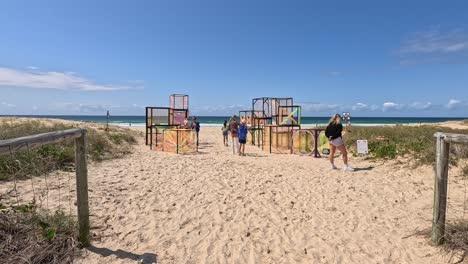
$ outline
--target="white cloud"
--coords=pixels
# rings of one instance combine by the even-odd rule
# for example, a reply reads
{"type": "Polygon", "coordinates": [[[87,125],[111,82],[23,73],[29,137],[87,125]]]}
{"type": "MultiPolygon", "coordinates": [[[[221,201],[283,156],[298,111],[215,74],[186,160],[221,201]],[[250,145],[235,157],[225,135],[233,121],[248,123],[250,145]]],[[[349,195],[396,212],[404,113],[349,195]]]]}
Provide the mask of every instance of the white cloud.
{"type": "Polygon", "coordinates": [[[73,72],[55,72],[57,71],[42,72],[32,68],[28,71],[24,71],[10,68],[0,68],[0,87],[18,87],[37,88],[46,89],[69,90],[92,91],[110,91],[117,90],[140,89],[144,87],[140,86],[123,86],[104,84],[97,84],[91,80],[79,76],[73,72]]]}
{"type": "Polygon", "coordinates": [[[4,102],[2,102],[1,105],[9,108],[16,108],[16,105],[4,102]]]}
{"type": "Polygon", "coordinates": [[[298,105],[300,105],[304,111],[310,111],[319,112],[337,110],[339,106],[340,105],[335,104],[319,103],[298,103],[298,105]]]}
{"type": "Polygon", "coordinates": [[[462,101],[454,99],[450,99],[446,106],[449,109],[453,109],[462,104],[462,101]]]}
{"type": "Polygon", "coordinates": [[[402,106],[404,105],[393,102],[384,102],[382,106],[382,109],[384,112],[389,111],[393,111],[400,110],[404,107],[402,106]]]}
{"type": "Polygon", "coordinates": [[[233,104],[231,105],[223,105],[207,106],[209,105],[200,106],[194,105],[190,110],[198,114],[220,114],[225,115],[238,114],[238,112],[243,110],[247,110],[250,108],[242,104],[233,104]]]}
{"type": "Polygon", "coordinates": [[[108,110],[114,106],[102,104],[77,103],[70,103],[64,102],[62,103],[57,103],[51,106],[52,109],[60,112],[77,113],[88,113],[86,114],[95,113],[104,113],[108,110]]]}
{"type": "Polygon", "coordinates": [[[431,102],[412,102],[408,107],[409,109],[416,110],[426,110],[432,108],[433,106],[431,102]]]}
{"type": "Polygon", "coordinates": [[[105,115],[107,111],[110,111],[110,114],[118,115],[122,114],[126,115],[131,114],[144,115],[144,106],[136,104],[127,104],[123,105],[109,104],[74,102],[60,102],[52,104],[40,108],[44,111],[45,107],[51,114],[84,114],[101,115],[105,115]]]}
{"type": "Polygon", "coordinates": [[[411,36],[408,40],[403,43],[400,49],[401,53],[420,53],[424,54],[435,53],[455,53],[464,51],[468,51],[468,35],[465,31],[461,29],[457,29],[449,31],[444,32],[439,28],[435,28],[430,30],[416,33],[411,36]]]}
{"type": "Polygon", "coordinates": [[[366,104],[362,103],[357,103],[350,108],[354,111],[359,111],[368,110],[369,108],[370,107],[366,104]]]}
{"type": "Polygon", "coordinates": [[[132,103],[132,107],[137,108],[145,108],[145,106],[139,105],[134,103],[133,105],[132,103]]]}
{"type": "Polygon", "coordinates": [[[440,26],[429,30],[415,33],[406,40],[402,42],[398,52],[400,59],[400,63],[403,65],[409,65],[423,63],[466,63],[468,60],[468,31],[464,29],[441,30],[440,26]]]}

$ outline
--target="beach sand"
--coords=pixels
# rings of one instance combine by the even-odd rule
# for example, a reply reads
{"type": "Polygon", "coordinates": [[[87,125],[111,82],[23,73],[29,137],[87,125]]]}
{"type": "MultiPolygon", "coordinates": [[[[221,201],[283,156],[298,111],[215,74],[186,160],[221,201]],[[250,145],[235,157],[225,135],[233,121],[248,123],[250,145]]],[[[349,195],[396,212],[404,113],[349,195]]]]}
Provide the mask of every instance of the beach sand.
{"type": "MultiPolygon", "coordinates": [[[[316,159],[305,156],[268,154],[253,146],[247,146],[248,157],[232,156],[231,149],[222,146],[220,130],[216,128],[205,128],[201,134],[200,153],[195,155],[179,155],[151,151],[141,141],[135,153],[124,159],[101,163],[90,168],[90,197],[93,231],[93,248],[88,251],[83,263],[133,263],[138,259],[150,262],[157,258],[158,263],[437,263],[444,260],[440,250],[430,245],[428,238],[414,233],[431,227],[433,194],[433,172],[431,167],[421,167],[413,171],[403,162],[374,163],[354,158],[351,163],[360,170],[353,173],[330,170],[328,161],[324,158],[316,159]]],[[[336,162],[342,168],[341,161],[336,162]]]]}
{"type": "MultiPolygon", "coordinates": [[[[413,168],[406,162],[397,161],[373,162],[360,158],[351,158],[350,164],[358,170],[352,173],[339,170],[331,170],[327,159],[285,154],[269,154],[247,144],[245,157],[233,155],[231,149],[223,146],[220,128],[202,128],[199,154],[179,155],[149,150],[141,136],[135,151],[124,158],[89,165],[89,196],[93,246],[83,251],[84,258],[77,263],[168,263],[445,263],[450,255],[431,245],[428,237],[417,233],[431,230],[434,175],[432,166],[413,168]]],[[[462,182],[451,186],[451,188],[463,188],[462,182]]],[[[338,158],[336,164],[343,169],[342,160],[338,158]]],[[[54,204],[52,196],[49,202],[54,204]]]]}

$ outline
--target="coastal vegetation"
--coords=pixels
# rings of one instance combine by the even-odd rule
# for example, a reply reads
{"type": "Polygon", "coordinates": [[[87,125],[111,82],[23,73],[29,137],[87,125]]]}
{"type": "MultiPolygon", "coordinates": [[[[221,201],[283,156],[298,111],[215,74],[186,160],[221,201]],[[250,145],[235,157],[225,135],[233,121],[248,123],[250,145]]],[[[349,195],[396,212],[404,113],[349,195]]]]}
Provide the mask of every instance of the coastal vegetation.
{"type": "MultiPolygon", "coordinates": [[[[368,140],[369,154],[370,158],[375,159],[394,159],[400,157],[409,157],[415,161],[417,165],[427,165],[434,164],[435,160],[435,145],[436,139],[433,133],[442,132],[468,134],[468,129],[455,129],[430,125],[410,126],[397,125],[395,126],[363,127],[352,127],[348,133],[343,137],[351,152],[356,156],[356,140],[360,139],[364,139],[368,140]]],[[[468,158],[468,146],[459,146],[455,145],[451,150],[452,164],[456,163],[459,158],[468,158]]]]}
{"type": "MultiPolygon", "coordinates": [[[[399,125],[395,126],[375,127],[352,127],[344,138],[352,154],[356,156],[356,140],[361,139],[368,139],[369,158],[375,160],[386,160],[402,158],[403,160],[408,161],[414,166],[427,165],[431,165],[435,166],[436,156],[436,139],[433,133],[442,132],[461,134],[468,134],[468,129],[455,129],[433,125],[413,126],[408,126],[399,125]]],[[[452,219],[446,223],[446,233],[444,239],[443,248],[447,254],[447,258],[453,260],[451,263],[461,263],[468,254],[468,223],[463,219],[452,219]]],[[[450,163],[452,168],[457,167],[461,173],[456,175],[457,179],[465,182],[468,177],[468,145],[450,144],[450,163]]],[[[416,234],[424,237],[429,240],[431,236],[431,228],[416,232],[416,234]]],[[[464,120],[463,123],[468,125],[468,120],[464,120]]],[[[464,204],[462,208],[466,208],[464,204]]]]}
{"type": "MultiPolygon", "coordinates": [[[[79,254],[77,238],[78,234],[76,218],[70,213],[65,213],[61,207],[53,211],[45,209],[38,205],[35,198],[29,202],[12,204],[8,202],[4,202],[0,193],[0,259],[6,263],[72,263],[79,254]]],[[[80,127],[87,129],[86,146],[88,161],[95,162],[122,157],[132,152],[133,145],[137,142],[135,131],[111,126],[108,131],[104,130],[103,126],[96,124],[33,119],[27,119],[1,118],[0,123],[0,140],[4,140],[37,134],[80,127]]],[[[0,183],[44,175],[56,170],[73,171],[75,155],[74,142],[72,141],[46,145],[38,148],[0,156],[0,183]]],[[[14,196],[19,195],[12,190],[14,196]]]]}
{"type": "MultiPolygon", "coordinates": [[[[36,176],[56,170],[63,169],[67,170],[72,168],[74,160],[74,142],[70,141],[65,143],[47,145],[39,148],[9,155],[0,156],[0,180],[8,180],[14,176],[18,179],[25,178],[31,176],[36,176]]],[[[87,130],[86,143],[87,153],[89,160],[96,162],[111,159],[118,158],[130,153],[134,144],[136,144],[136,132],[127,129],[115,127],[110,127],[107,132],[102,129],[95,126],[88,125],[83,125],[87,130]]],[[[25,136],[68,129],[78,127],[77,123],[52,122],[49,120],[36,120],[30,119],[19,122],[13,119],[4,119],[0,121],[0,140],[10,139],[25,136]]],[[[83,124],[79,124],[82,128],[83,124]]]]}
{"type": "Polygon", "coordinates": [[[7,209],[0,204],[0,259],[6,263],[72,263],[75,258],[79,256],[79,251],[77,239],[77,223],[70,216],[65,214],[62,210],[58,210],[53,213],[49,213],[43,210],[40,210],[32,203],[24,205],[17,206],[7,209]]]}

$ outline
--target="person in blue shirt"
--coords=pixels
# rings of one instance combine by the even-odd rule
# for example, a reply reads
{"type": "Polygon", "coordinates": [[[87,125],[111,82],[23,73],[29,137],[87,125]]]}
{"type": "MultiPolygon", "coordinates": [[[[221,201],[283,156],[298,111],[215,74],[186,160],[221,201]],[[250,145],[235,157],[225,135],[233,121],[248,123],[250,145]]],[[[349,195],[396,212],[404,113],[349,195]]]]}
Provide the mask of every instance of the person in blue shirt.
{"type": "Polygon", "coordinates": [[[197,147],[199,144],[199,138],[200,124],[197,120],[196,117],[194,117],[192,118],[192,122],[191,126],[193,130],[194,129],[196,133],[197,143],[197,147]]]}
{"type": "Polygon", "coordinates": [[[240,126],[238,128],[238,137],[240,145],[239,146],[239,155],[245,156],[245,146],[247,138],[247,133],[248,129],[246,124],[246,120],[244,118],[241,122],[240,126]]]}

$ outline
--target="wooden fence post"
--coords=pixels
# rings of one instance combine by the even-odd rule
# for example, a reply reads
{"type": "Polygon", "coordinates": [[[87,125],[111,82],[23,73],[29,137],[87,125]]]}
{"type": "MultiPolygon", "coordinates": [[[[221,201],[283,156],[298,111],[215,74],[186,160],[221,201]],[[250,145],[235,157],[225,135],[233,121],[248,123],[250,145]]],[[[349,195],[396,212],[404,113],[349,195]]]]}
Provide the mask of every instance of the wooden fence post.
{"type": "Polygon", "coordinates": [[[444,141],[444,135],[437,133],[436,135],[437,139],[436,148],[436,170],[434,192],[433,218],[431,240],[437,245],[444,243],[445,229],[446,212],[447,192],[448,173],[449,157],[449,152],[450,144],[444,141]]]}
{"type": "Polygon", "coordinates": [[[75,157],[76,177],[77,199],[78,218],[79,230],[79,240],[82,246],[90,246],[89,232],[90,228],[89,216],[88,193],[87,171],[85,139],[87,130],[79,128],[65,130],[44,133],[28,136],[5,140],[0,140],[0,155],[8,154],[40,147],[45,145],[57,143],[71,139],[75,139],[75,157]]]}
{"type": "Polygon", "coordinates": [[[77,200],[78,217],[79,231],[79,241],[84,248],[90,245],[89,231],[90,229],[89,215],[88,192],[87,168],[86,159],[86,130],[82,130],[82,135],[75,139],[75,154],[76,178],[77,200]]]}

